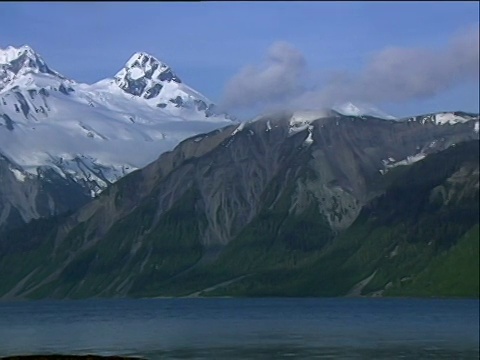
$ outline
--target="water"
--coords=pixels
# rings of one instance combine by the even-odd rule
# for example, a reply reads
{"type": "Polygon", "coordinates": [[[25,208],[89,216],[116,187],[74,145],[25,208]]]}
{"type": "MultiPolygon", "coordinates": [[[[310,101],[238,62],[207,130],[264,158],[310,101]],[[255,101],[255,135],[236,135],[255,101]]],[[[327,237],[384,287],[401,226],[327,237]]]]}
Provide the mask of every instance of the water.
{"type": "Polygon", "coordinates": [[[315,299],[220,299],[185,298],[179,299],[106,300],[11,302],[0,303],[0,356],[42,353],[87,354],[141,356],[150,359],[418,359],[479,359],[479,300],[367,299],[363,298],[315,299]]]}

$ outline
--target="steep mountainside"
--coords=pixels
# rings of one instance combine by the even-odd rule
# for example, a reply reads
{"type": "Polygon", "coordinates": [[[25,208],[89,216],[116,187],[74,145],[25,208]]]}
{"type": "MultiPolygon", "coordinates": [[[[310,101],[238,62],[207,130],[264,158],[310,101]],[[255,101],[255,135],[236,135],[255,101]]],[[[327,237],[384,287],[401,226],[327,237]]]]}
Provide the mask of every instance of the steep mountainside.
{"type": "Polygon", "coordinates": [[[84,189],[77,183],[71,179],[62,177],[53,170],[46,167],[38,169],[39,177],[28,177],[24,175],[22,169],[17,165],[11,162],[0,154],[0,178],[1,182],[0,195],[0,232],[6,228],[13,228],[21,225],[32,218],[46,217],[76,209],[87,202],[88,198],[85,194],[84,189]]]}
{"type": "MultiPolygon", "coordinates": [[[[0,203],[0,218],[7,219],[19,213],[25,221],[60,211],[65,208],[74,207],[74,203],[61,204],[54,201],[46,212],[36,207],[40,200],[34,195],[41,191],[32,185],[49,182],[61,183],[57,179],[83,190],[84,201],[98,194],[109,185],[125,175],[154,161],[162,152],[173,149],[181,140],[199,133],[203,133],[232,123],[232,119],[226,114],[219,112],[211,101],[182,82],[170,67],[146,53],[135,53],[113,78],[100,81],[92,85],[78,83],[65,77],[49,67],[41,57],[27,45],[17,49],[12,47],[0,51],[0,155],[15,166],[9,167],[19,182],[27,181],[30,185],[16,184],[17,188],[30,189],[18,199],[12,199],[10,188],[1,187],[0,198],[8,201],[0,203]],[[31,199],[29,203],[18,207],[16,203],[24,203],[24,198],[31,199]]],[[[55,199],[54,194],[46,194],[48,198],[55,199]]],[[[0,221],[0,229],[8,225],[0,221]]]]}
{"type": "MultiPolygon", "coordinates": [[[[266,266],[261,262],[257,262],[255,272],[241,281],[224,288],[209,292],[208,295],[258,295],[329,296],[348,295],[393,296],[460,296],[479,297],[479,275],[478,235],[479,203],[479,140],[456,145],[409,166],[397,168],[385,176],[386,191],[365,206],[353,224],[333,241],[316,254],[310,254],[303,261],[280,267],[274,265],[266,266]]],[[[228,272],[233,270],[225,258],[223,264],[228,272]]],[[[269,252],[273,246],[264,246],[269,252]]],[[[284,257],[293,256],[286,251],[284,257]]],[[[247,273],[243,267],[243,274],[247,273]]]]}
{"type": "MultiPolygon", "coordinates": [[[[478,197],[478,148],[478,114],[433,114],[426,122],[419,118],[396,121],[363,116],[344,116],[332,111],[323,113],[303,112],[276,114],[187,139],[148,166],[121,179],[71,216],[40,221],[5,235],[0,243],[0,275],[4,279],[0,287],[0,293],[6,298],[187,295],[226,281],[236,280],[228,286],[207,292],[242,295],[344,295],[355,284],[377,270],[375,260],[358,270],[364,259],[376,259],[386,248],[372,244],[373,254],[360,252],[363,239],[375,243],[379,236],[389,250],[397,236],[404,235],[405,221],[416,221],[405,208],[412,201],[429,204],[431,189],[438,188],[433,198],[439,211],[427,219],[427,229],[442,216],[443,204],[455,198],[462,207],[464,192],[467,199],[478,197]],[[397,197],[406,204],[399,207],[397,220],[384,238],[369,221],[368,209],[382,209],[379,227],[397,214],[391,200],[381,200],[383,196],[397,197]],[[345,279],[334,285],[311,268],[345,279]],[[324,269],[322,256],[330,251],[339,251],[329,258],[333,265],[324,269]],[[457,161],[434,160],[435,167],[428,160],[440,151],[439,156],[454,157],[457,161]],[[422,200],[407,197],[410,185],[422,200]],[[476,156],[477,164],[464,167],[464,154],[467,162],[476,156]],[[450,121],[434,121],[440,116],[459,117],[450,121]],[[347,268],[344,262],[354,255],[353,266],[347,268]],[[447,185],[459,178],[458,188],[447,185]],[[466,148],[461,143],[476,140],[466,148]],[[462,156],[451,155],[458,148],[462,156]],[[433,170],[437,165],[445,168],[441,171],[433,170]]],[[[369,291],[384,291],[388,280],[395,284],[397,274],[379,269],[369,284],[369,291]]],[[[474,224],[466,221],[447,242],[439,240],[438,252],[447,249],[474,224]]],[[[438,237],[438,232],[416,234],[423,242],[423,235],[438,237]]],[[[431,208],[419,206],[422,217],[431,208]]]]}

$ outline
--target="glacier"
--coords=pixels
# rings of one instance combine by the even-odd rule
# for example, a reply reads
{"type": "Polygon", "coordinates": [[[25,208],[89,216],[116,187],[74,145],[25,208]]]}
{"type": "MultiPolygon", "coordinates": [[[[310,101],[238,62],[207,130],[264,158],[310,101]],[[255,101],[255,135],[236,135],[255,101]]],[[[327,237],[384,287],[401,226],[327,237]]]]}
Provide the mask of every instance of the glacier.
{"type": "Polygon", "coordinates": [[[64,178],[69,177],[86,186],[94,197],[109,185],[129,173],[145,166],[159,157],[163,152],[171,150],[181,141],[191,136],[210,131],[237,122],[234,118],[225,113],[221,113],[209,99],[182,82],[169,66],[146,52],[136,52],[114,76],[92,84],[78,83],[49,68],[41,56],[28,46],[17,48],[0,49],[0,153],[19,166],[15,174],[20,180],[27,176],[39,176],[39,169],[47,167],[53,169],[64,178]]]}

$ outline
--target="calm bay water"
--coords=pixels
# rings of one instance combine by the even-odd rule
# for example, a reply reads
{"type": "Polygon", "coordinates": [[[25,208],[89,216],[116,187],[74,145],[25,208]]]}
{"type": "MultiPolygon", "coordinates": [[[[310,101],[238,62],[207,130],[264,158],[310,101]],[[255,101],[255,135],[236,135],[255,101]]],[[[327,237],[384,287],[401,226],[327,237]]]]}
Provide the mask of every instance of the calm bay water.
{"type": "Polygon", "coordinates": [[[348,298],[332,299],[221,299],[185,298],[178,299],[104,300],[10,302],[0,302],[0,356],[24,354],[55,353],[141,356],[150,359],[275,359],[279,358],[360,359],[479,359],[479,300],[383,299],[348,298]]]}

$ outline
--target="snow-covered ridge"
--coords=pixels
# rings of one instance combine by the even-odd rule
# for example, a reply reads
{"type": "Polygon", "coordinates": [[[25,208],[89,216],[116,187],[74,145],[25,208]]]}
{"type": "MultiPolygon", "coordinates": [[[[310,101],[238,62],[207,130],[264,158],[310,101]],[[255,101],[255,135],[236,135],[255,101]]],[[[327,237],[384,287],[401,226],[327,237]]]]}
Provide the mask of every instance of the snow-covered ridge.
{"type": "Polygon", "coordinates": [[[444,124],[453,125],[459,123],[464,123],[473,120],[479,120],[479,114],[471,114],[463,112],[440,112],[411,117],[408,117],[399,119],[373,106],[366,104],[354,104],[350,102],[342,104],[338,104],[331,109],[342,115],[359,117],[366,116],[370,116],[390,120],[413,122],[418,122],[422,124],[431,123],[438,125],[446,125],[444,124]]]}
{"type": "Polygon", "coordinates": [[[437,112],[439,113],[427,114],[403,119],[400,121],[414,122],[418,122],[422,124],[432,123],[438,125],[453,125],[459,123],[463,123],[474,120],[479,120],[479,114],[470,114],[462,112],[437,112]]]}
{"type": "MultiPolygon", "coordinates": [[[[136,53],[114,77],[100,81],[92,85],[79,83],[68,79],[48,67],[41,57],[26,45],[18,49],[11,47],[0,51],[0,153],[7,157],[27,174],[37,175],[42,167],[52,168],[63,177],[69,177],[80,183],[85,183],[93,193],[97,194],[112,182],[134,170],[145,166],[186,138],[232,124],[232,119],[226,114],[219,113],[211,101],[179,80],[168,65],[145,53],[136,53]]],[[[24,179],[17,168],[14,175],[20,180],[24,179]]]]}

